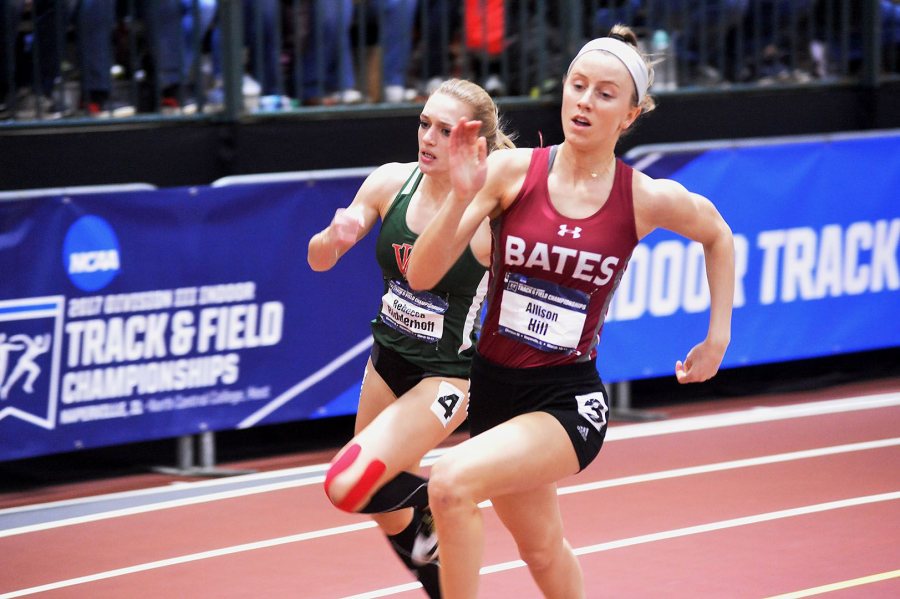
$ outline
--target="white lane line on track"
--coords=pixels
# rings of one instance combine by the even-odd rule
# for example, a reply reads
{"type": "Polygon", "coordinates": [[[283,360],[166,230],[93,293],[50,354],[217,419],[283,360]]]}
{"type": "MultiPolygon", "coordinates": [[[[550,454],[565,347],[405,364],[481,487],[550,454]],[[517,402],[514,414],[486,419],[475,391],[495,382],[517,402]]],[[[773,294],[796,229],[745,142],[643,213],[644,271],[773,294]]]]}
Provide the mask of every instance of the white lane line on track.
{"type": "MultiPolygon", "coordinates": [[[[290,543],[305,541],[340,534],[355,532],[376,527],[373,521],[368,521],[357,524],[330,528],[197,553],[99,573],[16,591],[11,594],[0,595],[0,599],[22,596],[164,567],[290,543]]],[[[803,459],[900,445],[900,438],[889,439],[794,452],[747,460],[738,460],[704,466],[678,469],[560,488],[557,493],[561,495],[682,476],[725,470],[724,464],[731,464],[730,468],[737,468],[783,462],[793,459],[803,459]]],[[[900,498],[900,492],[895,492],[784,510],[647,535],[576,549],[578,555],[716,530],[832,509],[900,498]]],[[[483,568],[482,575],[524,566],[524,562],[516,560],[483,568]]],[[[374,592],[389,590],[388,595],[418,588],[419,583],[409,583],[374,592]]],[[[380,597],[386,594],[365,595],[358,597],[380,597]]],[[[484,502],[479,506],[483,507],[489,503],[484,502]]]]}
{"type": "Polygon", "coordinates": [[[799,599],[812,596],[878,582],[895,578],[900,578],[900,569],[891,571],[838,582],[798,591],[791,592],[767,598],[768,599],[799,599]]]}
{"type": "MultiPolygon", "coordinates": [[[[900,499],[900,491],[827,502],[726,520],[622,539],[574,549],[575,555],[584,555],[709,532],[851,507],[900,499]]],[[[18,590],[0,595],[0,599],[10,599],[146,571],[217,557],[261,549],[375,527],[374,522],[368,521],[359,524],[288,536],[171,558],[18,590]]],[[[408,583],[352,596],[344,599],[368,599],[387,596],[418,588],[419,583],[408,583]]],[[[483,575],[525,567],[525,563],[519,559],[480,568],[483,575]]]]}
{"type": "MultiPolygon", "coordinates": [[[[875,503],[900,499],[900,491],[828,502],[715,522],[612,541],[574,549],[575,555],[584,555],[704,533],[805,515],[875,503]]],[[[344,598],[345,599],[372,599],[389,596],[419,587],[420,583],[410,583],[381,589],[344,598]]],[[[526,565],[521,559],[481,567],[480,575],[485,575],[525,567],[526,565]]]]}
{"type": "Polygon", "coordinates": [[[613,426],[608,431],[607,440],[621,440],[688,432],[797,418],[810,417],[863,410],[894,407],[900,405],[900,392],[882,394],[771,407],[761,406],[746,410],[652,422],[622,426],[613,426]]]}
{"type": "Polygon", "coordinates": [[[184,482],[179,481],[171,483],[163,487],[155,487],[110,493],[13,507],[0,510],[0,517],[20,513],[73,506],[101,501],[110,501],[156,494],[177,493],[186,489],[200,489],[234,485],[243,482],[263,481],[275,478],[322,474],[326,465],[320,464],[248,474],[244,474],[226,478],[184,482]]]}
{"type": "Polygon", "coordinates": [[[361,523],[271,539],[171,558],[108,571],[56,582],[19,590],[0,595],[0,599],[9,599],[83,584],[130,574],[172,566],[185,563],[287,544],[346,533],[376,527],[374,521],[366,521],[361,523]]]}
{"type": "MultiPolygon", "coordinates": [[[[739,411],[645,423],[612,426],[607,433],[605,443],[631,439],[796,418],[826,415],[845,412],[894,407],[900,405],[900,392],[890,393],[771,407],[759,407],[739,411]]],[[[253,482],[293,475],[310,477],[302,480],[211,494],[203,498],[193,498],[170,501],[162,500],[157,503],[134,508],[112,510],[88,516],[60,520],[56,523],[47,523],[46,527],[64,526],[110,517],[116,517],[186,505],[279,490],[293,486],[301,486],[321,483],[328,465],[322,464],[297,468],[250,474],[220,479],[200,481],[132,491],[23,506],[0,510],[0,517],[21,512],[55,508],[114,499],[182,491],[187,488],[196,489],[213,489],[220,486],[233,485],[242,481],[253,482]]],[[[429,466],[447,450],[437,449],[428,453],[422,461],[422,466],[429,466]]],[[[15,531],[29,532],[28,527],[0,530],[0,537],[21,533],[15,531]]]]}
{"type": "MultiPolygon", "coordinates": [[[[63,519],[9,529],[0,531],[0,538],[35,532],[62,527],[83,524],[103,520],[193,505],[215,501],[227,500],[239,497],[294,488],[302,485],[295,481],[287,481],[231,491],[162,502],[128,508],[114,510],[77,517],[63,519]]],[[[324,482],[324,476],[317,476],[313,481],[324,482]]]]}
{"type": "MultiPolygon", "coordinates": [[[[557,490],[558,495],[562,495],[666,479],[796,460],[813,458],[844,453],[884,448],[900,445],[900,437],[770,455],[758,457],[648,473],[562,487],[557,490]]],[[[30,533],[39,531],[156,511],[266,492],[281,490],[323,482],[325,476],[317,476],[301,481],[288,481],[222,493],[201,496],[130,508],[31,525],[0,531],[0,538],[30,533]]],[[[480,507],[491,506],[490,500],[479,503],[480,507]]]]}
{"type": "Polygon", "coordinates": [[[890,447],[900,445],[900,438],[891,438],[886,439],[791,452],[771,455],[675,469],[642,475],[636,475],[558,488],[558,495],[570,494],[653,480],[659,480],[757,466],[804,459],[815,458],[845,453],[890,447]]]}
{"type": "MultiPolygon", "coordinates": [[[[674,469],[562,487],[558,488],[558,495],[562,495],[666,479],[797,460],[814,458],[843,453],[885,448],[900,445],[900,437],[805,450],[683,468],[674,469]]],[[[293,488],[324,481],[324,476],[318,476],[300,481],[289,481],[226,492],[187,498],[160,503],[123,509],[8,529],[0,532],[0,538],[8,537],[68,526],[180,507],[262,493],[293,488]]],[[[491,505],[488,500],[478,504],[483,507],[491,505]]]]}

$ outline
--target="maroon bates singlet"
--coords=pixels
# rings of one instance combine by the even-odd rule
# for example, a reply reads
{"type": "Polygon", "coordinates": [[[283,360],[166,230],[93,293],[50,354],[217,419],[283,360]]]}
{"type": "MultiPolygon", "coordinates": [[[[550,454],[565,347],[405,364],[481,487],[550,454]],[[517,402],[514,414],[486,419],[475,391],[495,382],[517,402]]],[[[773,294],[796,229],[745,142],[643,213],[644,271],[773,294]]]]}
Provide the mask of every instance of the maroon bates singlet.
{"type": "Polygon", "coordinates": [[[583,219],[566,218],[551,205],[547,182],[552,148],[538,148],[533,151],[530,165],[521,191],[509,208],[492,223],[492,261],[487,313],[478,346],[479,353],[492,362],[509,367],[538,367],[588,361],[595,357],[601,328],[611,299],[637,243],[632,194],[632,169],[620,160],[616,161],[613,186],[606,202],[595,214],[583,219]]]}

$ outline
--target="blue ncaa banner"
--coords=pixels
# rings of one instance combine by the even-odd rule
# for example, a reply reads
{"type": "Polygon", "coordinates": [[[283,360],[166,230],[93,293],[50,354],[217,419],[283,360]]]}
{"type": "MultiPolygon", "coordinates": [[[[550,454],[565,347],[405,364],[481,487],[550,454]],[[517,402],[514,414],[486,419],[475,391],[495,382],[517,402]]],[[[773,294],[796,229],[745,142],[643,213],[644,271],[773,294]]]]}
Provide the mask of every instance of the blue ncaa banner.
{"type": "Polygon", "coordinates": [[[314,233],[327,225],[336,208],[349,204],[360,183],[359,177],[332,180],[45,197],[0,202],[0,457],[5,460],[76,449],[182,435],[312,417],[333,398],[356,393],[371,343],[368,322],[378,311],[380,279],[374,259],[374,234],[350,251],[332,271],[314,274],[306,263],[307,242],[314,233]]]}
{"type": "MultiPolygon", "coordinates": [[[[900,270],[897,265],[900,228],[900,131],[825,137],[639,147],[627,158],[636,168],[655,178],[670,178],[711,199],[733,230],[736,249],[736,281],[732,337],[723,368],[808,358],[900,345],[900,270]]],[[[670,234],[655,231],[637,246],[610,309],[600,345],[598,368],[606,381],[618,381],[674,374],[674,363],[706,336],[709,300],[702,246],[670,234]]]]}
{"type": "MultiPolygon", "coordinates": [[[[106,445],[354,413],[371,338],[368,322],[378,314],[383,285],[374,255],[375,230],[326,273],[312,273],[306,262],[307,241],[330,222],[336,208],[348,205],[365,176],[359,173],[336,176],[312,173],[301,180],[287,173],[280,182],[0,200],[0,461],[106,445]]],[[[652,177],[671,178],[712,200],[734,230],[737,267],[732,341],[723,364],[725,368],[891,347],[900,345],[900,201],[900,131],[868,134],[641,148],[626,159],[652,177]]],[[[673,235],[655,231],[638,245],[611,304],[599,347],[598,369],[606,382],[672,375],[675,363],[706,335],[709,301],[702,247],[673,235]]]]}

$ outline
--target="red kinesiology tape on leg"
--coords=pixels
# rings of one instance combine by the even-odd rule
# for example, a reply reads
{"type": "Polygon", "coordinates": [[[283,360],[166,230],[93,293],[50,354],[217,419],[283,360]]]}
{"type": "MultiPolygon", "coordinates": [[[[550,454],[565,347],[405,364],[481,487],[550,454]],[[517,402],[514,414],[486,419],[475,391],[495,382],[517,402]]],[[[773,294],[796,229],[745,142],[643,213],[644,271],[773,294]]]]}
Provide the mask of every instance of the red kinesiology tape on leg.
{"type": "Polygon", "coordinates": [[[358,444],[354,444],[347,449],[331,466],[328,471],[324,483],[324,488],[327,494],[334,478],[345,470],[354,463],[360,452],[361,448],[358,444]]]}
{"type": "MultiPolygon", "coordinates": [[[[386,465],[382,461],[375,459],[368,465],[358,481],[350,490],[341,502],[335,506],[344,511],[352,512],[354,507],[361,501],[376,484],[386,469],[386,465]]],[[[334,478],[343,472],[355,462],[361,452],[361,448],[357,443],[347,449],[330,468],[326,476],[324,487],[327,494],[334,478]]]]}
{"type": "Polygon", "coordinates": [[[357,483],[348,493],[344,499],[336,506],[340,509],[349,512],[353,512],[358,503],[370,492],[386,469],[386,465],[381,461],[376,459],[369,464],[357,483]]]}

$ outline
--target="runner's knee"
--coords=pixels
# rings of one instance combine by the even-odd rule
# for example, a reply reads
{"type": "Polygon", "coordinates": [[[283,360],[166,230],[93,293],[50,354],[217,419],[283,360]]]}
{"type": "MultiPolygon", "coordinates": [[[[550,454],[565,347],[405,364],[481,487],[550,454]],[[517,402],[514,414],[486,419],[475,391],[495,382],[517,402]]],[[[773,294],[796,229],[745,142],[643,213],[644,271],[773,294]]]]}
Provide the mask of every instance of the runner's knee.
{"type": "Polygon", "coordinates": [[[432,467],[428,482],[430,508],[434,512],[445,513],[449,510],[471,508],[476,502],[465,470],[450,460],[441,458],[432,467]]]}
{"type": "Polygon", "coordinates": [[[552,539],[554,540],[542,543],[530,544],[526,546],[522,545],[518,547],[520,557],[526,563],[530,570],[539,572],[552,569],[558,564],[560,559],[564,556],[566,549],[565,542],[561,539],[552,539]]]}
{"type": "Polygon", "coordinates": [[[386,469],[385,463],[376,459],[372,460],[360,470],[358,460],[361,449],[357,443],[347,448],[330,466],[325,478],[324,487],[326,495],[332,504],[343,511],[354,512],[364,505],[369,496],[374,492],[376,486],[386,469]]]}

